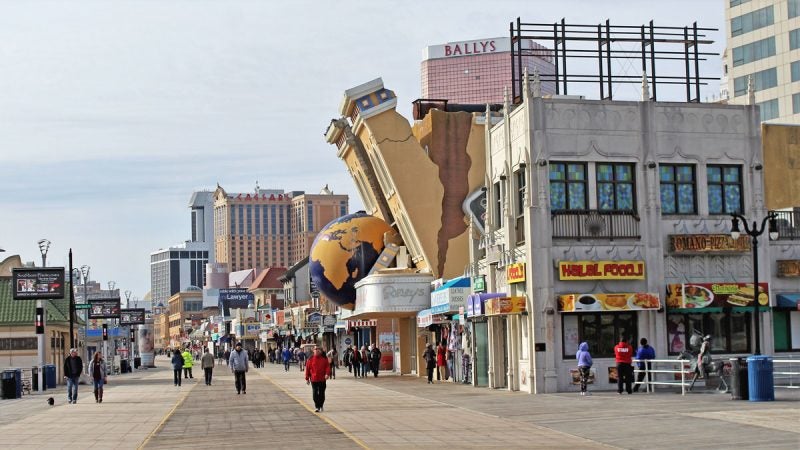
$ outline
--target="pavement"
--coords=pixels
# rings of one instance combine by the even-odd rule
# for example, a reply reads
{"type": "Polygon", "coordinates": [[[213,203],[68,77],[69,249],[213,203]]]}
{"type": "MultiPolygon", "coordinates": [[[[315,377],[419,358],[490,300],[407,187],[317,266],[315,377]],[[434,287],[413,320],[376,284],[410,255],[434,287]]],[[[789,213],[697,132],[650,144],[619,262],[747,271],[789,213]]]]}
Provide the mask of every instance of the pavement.
{"type": "Polygon", "coordinates": [[[0,448],[58,448],[151,449],[207,446],[226,448],[358,449],[411,449],[434,445],[464,448],[663,448],[667,449],[706,448],[800,449],[800,390],[776,390],[775,402],[732,401],[727,394],[697,393],[684,396],[669,392],[618,396],[615,392],[596,392],[585,398],[573,393],[534,395],[486,389],[446,382],[429,385],[421,378],[380,373],[380,377],[356,378],[339,368],[336,379],[328,382],[324,412],[314,413],[310,390],[296,365],[287,373],[280,364],[249,371],[247,394],[236,395],[232,376],[225,365],[216,368],[211,387],[202,382],[202,370],[196,369],[194,378],[175,388],[166,358],[158,358],[158,368],[110,377],[102,404],[95,403],[89,386],[80,385],[78,404],[66,404],[65,387],[12,400],[0,400],[0,448]],[[55,400],[55,407],[45,402],[51,395],[55,400]]]}

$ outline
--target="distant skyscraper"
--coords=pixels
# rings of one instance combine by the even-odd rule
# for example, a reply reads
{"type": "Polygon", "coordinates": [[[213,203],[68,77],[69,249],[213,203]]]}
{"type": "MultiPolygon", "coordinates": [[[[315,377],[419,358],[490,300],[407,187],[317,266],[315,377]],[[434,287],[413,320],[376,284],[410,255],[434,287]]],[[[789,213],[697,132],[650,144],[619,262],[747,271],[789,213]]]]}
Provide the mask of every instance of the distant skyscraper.
{"type": "MultiPolygon", "coordinates": [[[[509,37],[500,37],[466,41],[460,41],[426,47],[423,51],[423,59],[421,65],[421,98],[447,100],[452,103],[465,104],[499,104],[503,102],[504,88],[512,86],[511,44],[509,37]]],[[[522,57],[522,68],[527,67],[531,77],[537,68],[540,74],[554,74],[554,67],[550,50],[527,39],[526,42],[531,48],[523,49],[536,56],[527,55],[522,57]]],[[[555,85],[551,82],[542,82],[542,94],[555,94],[555,85]]]]}
{"type": "Polygon", "coordinates": [[[749,100],[748,91],[748,79],[752,79],[755,93],[755,103],[760,106],[761,120],[783,123],[800,123],[800,93],[795,82],[800,81],[800,59],[797,55],[800,43],[800,0],[729,0],[724,2],[725,10],[727,47],[724,56],[724,73],[727,89],[720,90],[728,96],[728,104],[747,104],[749,100]]]}
{"type": "Polygon", "coordinates": [[[318,231],[332,219],[348,213],[348,195],[335,195],[326,187],[317,195],[306,194],[301,191],[286,192],[282,190],[256,188],[253,193],[228,193],[219,185],[214,193],[214,238],[217,263],[226,264],[229,272],[253,268],[260,270],[269,267],[288,267],[307,256],[310,246],[318,231]]]}

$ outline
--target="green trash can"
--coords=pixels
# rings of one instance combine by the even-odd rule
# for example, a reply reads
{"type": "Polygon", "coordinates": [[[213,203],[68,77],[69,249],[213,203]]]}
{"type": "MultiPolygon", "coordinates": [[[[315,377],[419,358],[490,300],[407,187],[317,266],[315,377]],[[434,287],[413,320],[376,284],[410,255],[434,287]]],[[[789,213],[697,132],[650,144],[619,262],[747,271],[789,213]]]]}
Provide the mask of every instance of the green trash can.
{"type": "Polygon", "coordinates": [[[748,381],[749,400],[753,402],[762,401],[774,401],[773,362],[771,356],[755,355],[747,358],[749,383],[748,381]]]}

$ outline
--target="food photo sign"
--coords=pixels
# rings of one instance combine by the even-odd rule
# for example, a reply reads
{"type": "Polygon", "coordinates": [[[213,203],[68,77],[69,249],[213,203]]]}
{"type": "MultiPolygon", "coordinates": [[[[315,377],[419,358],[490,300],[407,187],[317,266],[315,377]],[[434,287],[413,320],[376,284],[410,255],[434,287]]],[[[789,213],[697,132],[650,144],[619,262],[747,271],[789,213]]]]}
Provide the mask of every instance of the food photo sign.
{"type": "Polygon", "coordinates": [[[655,293],[644,293],[602,293],[580,294],[567,294],[559,296],[559,311],[564,312],[584,312],[607,311],[642,310],[658,310],[661,306],[659,295],[655,293]]]}
{"type": "MultiPolygon", "coordinates": [[[[667,284],[667,295],[666,302],[668,309],[693,309],[713,307],[752,307],[755,296],[755,291],[752,283],[686,283],[682,284],[667,284]]],[[[759,283],[759,293],[758,298],[760,307],[769,305],[768,283],[759,283]]]]}

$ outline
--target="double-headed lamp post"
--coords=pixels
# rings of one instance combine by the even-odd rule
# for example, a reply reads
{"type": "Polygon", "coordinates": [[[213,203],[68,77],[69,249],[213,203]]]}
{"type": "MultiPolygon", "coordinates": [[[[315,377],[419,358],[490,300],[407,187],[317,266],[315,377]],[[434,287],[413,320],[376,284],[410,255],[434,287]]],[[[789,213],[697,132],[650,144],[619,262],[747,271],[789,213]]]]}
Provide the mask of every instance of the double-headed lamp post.
{"type": "Polygon", "coordinates": [[[758,265],[758,237],[762,235],[769,222],[768,235],[770,240],[776,240],[780,236],[777,230],[776,215],[774,212],[770,212],[762,221],[759,228],[757,221],[753,221],[751,226],[749,226],[746,218],[741,215],[735,213],[731,214],[732,222],[730,235],[734,240],[738,240],[741,235],[739,224],[740,219],[744,227],[744,232],[751,237],[753,262],[753,288],[754,292],[753,307],[753,316],[755,332],[755,355],[761,355],[760,338],[760,330],[759,301],[760,293],[759,288],[758,265]]]}
{"type": "MultiPolygon", "coordinates": [[[[133,366],[129,363],[132,361],[132,350],[133,352],[132,343],[130,337],[132,326],[128,325],[126,330],[128,346],[127,358],[129,362],[128,368],[133,366]]],[[[124,293],[126,300],[126,309],[130,309],[130,299],[133,292],[129,290],[125,290],[124,293]]]]}
{"type": "MultiPolygon", "coordinates": [[[[37,352],[37,356],[39,368],[38,375],[38,386],[43,392],[46,388],[44,381],[45,347],[45,336],[44,331],[46,324],[46,312],[44,308],[42,300],[37,300],[36,305],[36,314],[41,322],[41,333],[37,335],[37,344],[38,348],[37,352]]],[[[47,239],[41,239],[37,242],[42,258],[42,268],[46,267],[46,258],[51,242],[47,239]]]]}

